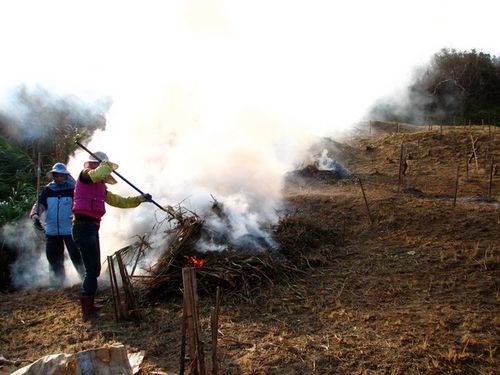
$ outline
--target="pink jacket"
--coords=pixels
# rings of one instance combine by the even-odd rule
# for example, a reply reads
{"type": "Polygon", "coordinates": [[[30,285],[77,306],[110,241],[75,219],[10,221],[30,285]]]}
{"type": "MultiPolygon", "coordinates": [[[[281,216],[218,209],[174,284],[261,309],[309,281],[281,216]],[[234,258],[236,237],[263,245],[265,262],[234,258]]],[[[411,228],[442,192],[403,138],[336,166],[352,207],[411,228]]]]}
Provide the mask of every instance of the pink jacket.
{"type": "Polygon", "coordinates": [[[76,214],[81,214],[95,218],[100,219],[102,218],[106,211],[105,207],[106,193],[106,186],[104,182],[90,183],[82,183],[79,178],[76,183],[74,194],[73,213],[76,214]]]}

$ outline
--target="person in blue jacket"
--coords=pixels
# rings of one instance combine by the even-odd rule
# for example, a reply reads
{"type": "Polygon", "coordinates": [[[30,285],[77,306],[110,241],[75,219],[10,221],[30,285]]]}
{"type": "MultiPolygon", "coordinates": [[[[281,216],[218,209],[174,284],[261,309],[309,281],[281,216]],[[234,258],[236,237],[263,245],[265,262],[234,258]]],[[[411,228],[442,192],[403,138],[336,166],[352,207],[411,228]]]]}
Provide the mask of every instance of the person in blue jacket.
{"type": "Polygon", "coordinates": [[[66,277],[64,265],[64,245],[66,245],[70,259],[81,278],[83,278],[85,272],[80,252],[72,237],[72,211],[75,181],[63,163],[56,163],[46,175],[53,180],[43,188],[29,215],[36,229],[44,231],[46,239],[46,256],[49,263],[50,273],[50,289],[56,289],[62,287],[66,277]],[[40,217],[45,212],[45,223],[41,224],[40,217]]]}

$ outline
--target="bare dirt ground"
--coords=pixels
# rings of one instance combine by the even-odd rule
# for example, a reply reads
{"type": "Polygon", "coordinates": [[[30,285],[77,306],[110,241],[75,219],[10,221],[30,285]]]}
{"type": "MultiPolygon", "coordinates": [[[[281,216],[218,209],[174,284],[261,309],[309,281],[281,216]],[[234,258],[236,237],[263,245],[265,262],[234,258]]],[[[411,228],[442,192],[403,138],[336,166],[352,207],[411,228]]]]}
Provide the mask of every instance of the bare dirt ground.
{"type": "MultiPolygon", "coordinates": [[[[500,322],[499,253],[500,215],[499,206],[500,176],[494,176],[490,197],[494,199],[487,199],[492,155],[498,163],[500,129],[490,130],[486,128],[432,130],[401,126],[399,134],[394,127],[372,127],[372,134],[359,135],[339,142],[325,141],[323,146],[361,180],[366,193],[371,222],[359,184],[352,180],[334,182],[309,180],[287,186],[284,191],[289,214],[282,226],[293,220],[305,224],[295,244],[302,247],[306,266],[291,280],[265,284],[247,297],[235,292],[223,292],[219,332],[219,374],[492,374],[499,373],[500,322]],[[409,166],[398,190],[399,161],[402,141],[409,166]],[[466,170],[466,153],[471,151],[471,136],[478,139],[477,166],[474,157],[466,170]],[[322,237],[310,238],[314,228],[321,228],[322,237]],[[453,202],[458,165],[458,199],[453,202]]],[[[0,355],[24,365],[45,355],[62,352],[70,353],[118,342],[123,343],[130,352],[146,350],[141,374],[163,371],[172,374],[178,372],[181,334],[181,298],[158,302],[144,309],[145,319],[140,323],[115,323],[110,303],[104,305],[104,315],[97,324],[81,323],[78,301],[78,288],[53,292],[37,290],[0,294],[0,355]]],[[[209,309],[214,301],[205,296],[200,302],[204,340],[209,348],[209,309]]],[[[108,302],[109,292],[103,291],[98,299],[108,302]]]]}

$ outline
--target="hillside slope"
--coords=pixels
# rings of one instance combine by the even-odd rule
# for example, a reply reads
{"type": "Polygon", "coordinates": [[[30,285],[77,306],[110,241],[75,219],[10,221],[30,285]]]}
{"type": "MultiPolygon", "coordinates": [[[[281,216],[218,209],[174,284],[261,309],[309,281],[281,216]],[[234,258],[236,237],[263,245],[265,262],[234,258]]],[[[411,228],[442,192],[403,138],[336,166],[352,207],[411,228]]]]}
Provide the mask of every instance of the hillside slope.
{"type": "MultiPolygon", "coordinates": [[[[456,129],[443,131],[408,131],[404,133],[381,131],[376,135],[357,136],[331,144],[331,153],[363,182],[369,213],[357,180],[329,181],[305,180],[284,188],[288,214],[281,224],[300,222],[304,231],[296,237],[295,245],[303,250],[305,262],[302,271],[291,280],[266,285],[248,295],[223,291],[219,335],[220,374],[431,373],[493,374],[499,372],[498,352],[500,344],[499,274],[500,216],[499,205],[500,177],[495,174],[488,199],[491,157],[499,154],[499,130],[477,129],[456,129]],[[398,176],[402,142],[408,167],[400,185],[398,176]],[[466,160],[471,149],[471,137],[478,140],[477,162],[473,159],[466,170],[466,160]],[[319,227],[332,234],[311,240],[310,233],[319,227]],[[459,173],[457,199],[454,204],[457,164],[459,173]]],[[[143,374],[156,370],[178,372],[181,315],[180,300],[160,301],[145,310],[143,323],[115,323],[109,303],[104,308],[105,316],[95,325],[81,322],[77,301],[78,289],[55,292],[32,290],[0,295],[0,354],[7,358],[33,361],[44,355],[61,352],[70,353],[114,342],[124,343],[129,351],[146,350],[143,374]]],[[[202,298],[201,308],[205,342],[209,343],[209,298],[202,298]]],[[[103,291],[99,298],[105,302],[110,292],[103,291]]],[[[329,149],[328,139],[320,146],[329,149]]]]}

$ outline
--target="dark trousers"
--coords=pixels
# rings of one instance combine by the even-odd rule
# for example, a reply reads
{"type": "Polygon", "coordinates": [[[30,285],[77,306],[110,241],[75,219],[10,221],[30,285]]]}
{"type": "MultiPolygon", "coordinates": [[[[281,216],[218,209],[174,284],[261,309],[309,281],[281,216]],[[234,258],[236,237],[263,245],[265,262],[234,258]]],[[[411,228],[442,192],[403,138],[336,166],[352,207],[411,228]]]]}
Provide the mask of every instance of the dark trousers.
{"type": "Polygon", "coordinates": [[[97,288],[97,279],[100,274],[101,269],[99,235],[99,227],[95,222],[87,221],[78,221],[73,223],[72,232],[73,238],[80,251],[85,269],[85,274],[82,285],[81,293],[88,296],[95,295],[97,288]]]}
{"type": "Polygon", "coordinates": [[[46,256],[49,263],[50,273],[50,284],[54,287],[59,287],[63,285],[65,279],[64,256],[64,246],[65,244],[70,258],[78,273],[83,277],[84,271],[84,267],[80,253],[71,235],[61,236],[56,236],[46,235],[46,256]]]}

